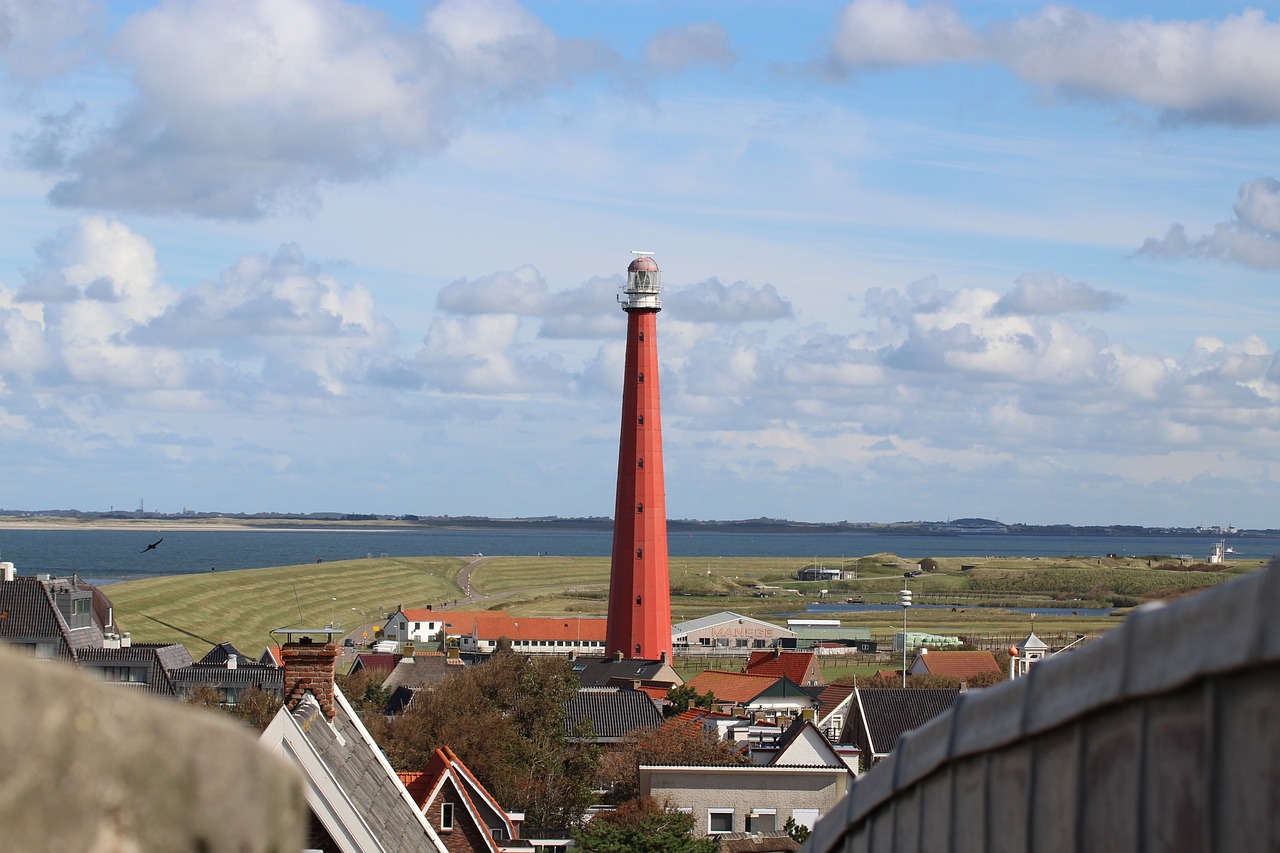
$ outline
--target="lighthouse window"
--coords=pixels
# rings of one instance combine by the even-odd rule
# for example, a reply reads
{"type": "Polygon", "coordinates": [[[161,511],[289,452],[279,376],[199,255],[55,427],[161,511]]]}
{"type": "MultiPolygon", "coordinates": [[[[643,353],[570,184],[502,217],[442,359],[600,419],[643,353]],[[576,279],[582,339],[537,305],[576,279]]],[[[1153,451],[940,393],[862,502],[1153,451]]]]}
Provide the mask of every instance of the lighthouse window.
{"type": "Polygon", "coordinates": [[[636,554],[637,559],[638,559],[642,558],[643,554],[643,550],[637,547],[636,554]]]}
{"type": "Polygon", "coordinates": [[[638,419],[638,424],[643,425],[644,421],[644,416],[639,414],[638,419]]]}
{"type": "Polygon", "coordinates": [[[644,463],[643,458],[639,458],[641,459],[638,459],[637,467],[642,469],[644,467],[644,463]]]}
{"type": "Polygon", "coordinates": [[[644,381],[644,374],[639,372],[638,377],[638,381],[641,383],[645,382],[644,381]]]}
{"type": "Polygon", "coordinates": [[[644,333],[639,331],[638,336],[638,341],[643,342],[644,340],[644,333]]]}
{"type": "Polygon", "coordinates": [[[641,606],[642,601],[642,597],[638,595],[636,597],[636,604],[637,606],[641,606]]]}
{"type": "Polygon", "coordinates": [[[643,504],[641,504],[643,503],[637,504],[637,513],[643,513],[643,504]]]}

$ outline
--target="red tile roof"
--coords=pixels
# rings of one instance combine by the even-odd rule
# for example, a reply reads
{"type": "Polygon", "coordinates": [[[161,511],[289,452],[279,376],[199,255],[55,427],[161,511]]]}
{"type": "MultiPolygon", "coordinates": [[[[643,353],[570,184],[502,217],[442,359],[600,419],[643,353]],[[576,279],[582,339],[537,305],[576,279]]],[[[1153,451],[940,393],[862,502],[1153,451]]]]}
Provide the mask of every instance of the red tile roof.
{"type": "Polygon", "coordinates": [[[752,652],[745,668],[747,673],[755,675],[768,675],[776,678],[785,676],[800,686],[810,682],[809,672],[813,671],[815,679],[821,679],[821,674],[816,665],[816,656],[813,652],[775,651],[764,650],[752,652]]]}
{"type": "Polygon", "coordinates": [[[582,640],[604,642],[606,619],[600,618],[557,618],[514,616],[502,611],[432,611],[435,621],[444,621],[447,626],[446,633],[454,635],[475,633],[481,639],[494,640],[503,637],[513,640],[544,640],[565,641],[582,640]]]}
{"type": "Polygon", "coordinates": [[[919,656],[918,661],[922,662],[929,674],[963,679],[972,677],[981,673],[1001,673],[1001,669],[990,651],[981,650],[977,651],[933,651],[919,656]]]}
{"type": "Polygon", "coordinates": [[[819,707],[816,718],[820,721],[825,719],[846,699],[852,695],[855,689],[855,685],[828,685],[818,696],[819,707]]]}
{"type": "Polygon", "coordinates": [[[700,694],[712,692],[717,702],[747,703],[759,695],[778,681],[778,676],[759,675],[713,670],[706,670],[685,683],[700,694]]]}

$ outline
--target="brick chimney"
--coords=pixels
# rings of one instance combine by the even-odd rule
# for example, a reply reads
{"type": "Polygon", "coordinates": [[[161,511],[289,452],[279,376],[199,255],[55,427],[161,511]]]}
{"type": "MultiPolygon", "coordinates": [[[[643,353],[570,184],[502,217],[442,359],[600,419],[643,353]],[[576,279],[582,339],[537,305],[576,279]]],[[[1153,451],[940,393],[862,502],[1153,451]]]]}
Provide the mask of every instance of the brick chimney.
{"type": "Polygon", "coordinates": [[[281,650],[284,671],[284,686],[285,704],[292,712],[308,692],[314,696],[326,717],[332,720],[337,713],[334,697],[334,676],[339,650],[334,643],[315,644],[310,637],[303,637],[297,642],[286,643],[281,650]]]}

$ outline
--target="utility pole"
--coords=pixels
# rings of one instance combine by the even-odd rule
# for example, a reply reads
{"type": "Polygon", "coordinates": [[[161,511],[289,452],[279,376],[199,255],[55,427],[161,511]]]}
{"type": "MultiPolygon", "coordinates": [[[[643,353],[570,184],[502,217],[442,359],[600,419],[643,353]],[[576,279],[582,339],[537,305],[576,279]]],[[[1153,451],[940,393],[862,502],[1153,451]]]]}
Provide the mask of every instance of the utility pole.
{"type": "Polygon", "coordinates": [[[908,640],[906,626],[906,618],[907,610],[912,604],[912,593],[907,587],[899,591],[899,603],[903,610],[902,649],[903,660],[902,671],[902,685],[905,690],[907,685],[906,681],[907,677],[907,644],[908,640]]]}

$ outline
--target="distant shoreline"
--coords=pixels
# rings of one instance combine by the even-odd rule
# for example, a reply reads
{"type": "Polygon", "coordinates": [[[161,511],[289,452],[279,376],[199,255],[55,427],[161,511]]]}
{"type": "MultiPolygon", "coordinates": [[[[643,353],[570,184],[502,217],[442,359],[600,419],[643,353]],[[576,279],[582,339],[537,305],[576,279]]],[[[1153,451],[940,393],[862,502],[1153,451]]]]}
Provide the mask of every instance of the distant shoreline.
{"type": "MultiPolygon", "coordinates": [[[[598,517],[574,518],[541,517],[537,518],[441,517],[377,518],[233,517],[223,516],[122,518],[85,515],[0,515],[0,529],[59,531],[83,530],[268,531],[283,532],[402,531],[611,531],[613,519],[598,517]]],[[[800,522],[762,518],[724,521],[668,520],[668,532],[681,535],[701,533],[795,535],[830,534],[848,536],[921,536],[951,538],[985,535],[1009,536],[1200,537],[1207,541],[1232,538],[1280,538],[1280,529],[1242,529],[1219,532],[1204,529],[1136,526],[1132,525],[1037,525],[1007,524],[983,519],[940,522],[862,523],[838,522],[800,522]]]]}

